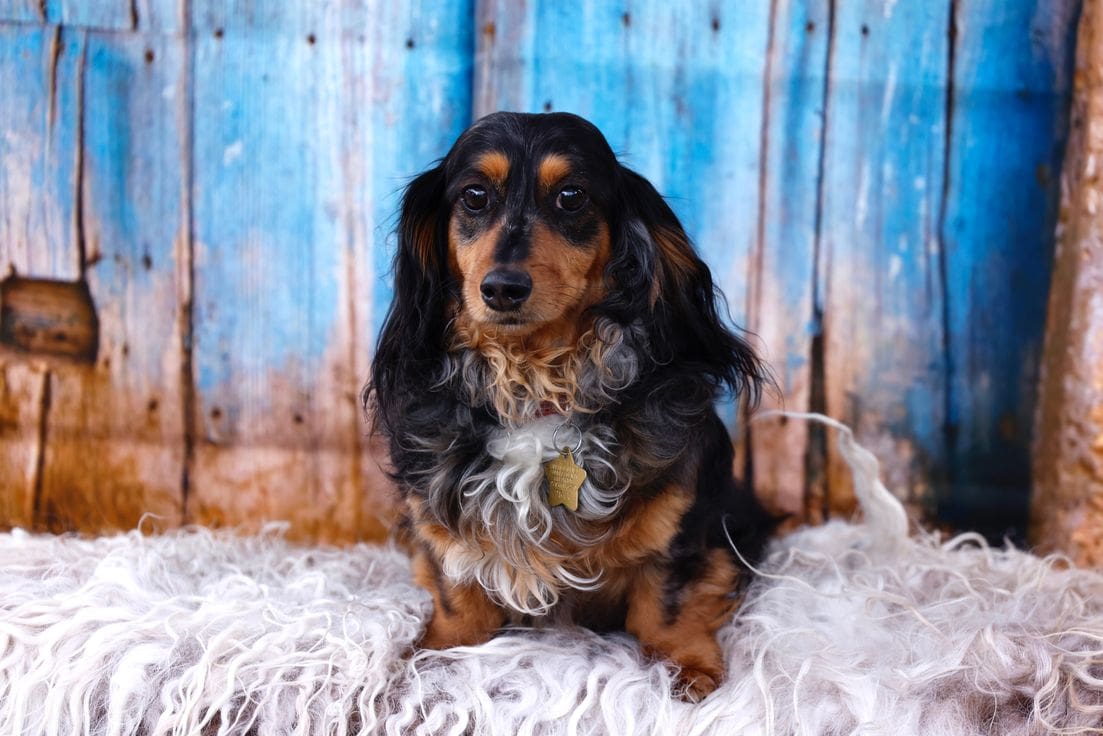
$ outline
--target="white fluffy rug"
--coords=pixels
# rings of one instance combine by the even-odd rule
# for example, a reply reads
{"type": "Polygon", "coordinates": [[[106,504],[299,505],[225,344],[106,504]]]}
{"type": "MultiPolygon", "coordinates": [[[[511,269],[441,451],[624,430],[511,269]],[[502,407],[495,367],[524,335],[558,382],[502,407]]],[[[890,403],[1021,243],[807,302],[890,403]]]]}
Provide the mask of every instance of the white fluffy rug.
{"type": "Polygon", "coordinates": [[[91,540],[12,533],[0,535],[0,734],[351,734],[355,733],[632,734],[984,734],[1103,733],[1103,576],[1017,551],[992,550],[968,534],[945,543],[901,538],[897,511],[874,481],[861,488],[871,526],[836,523],[795,533],[776,544],[738,619],[721,631],[730,674],[720,689],[700,704],[686,704],[671,696],[673,677],[663,664],[646,661],[629,635],[596,635],[584,630],[512,631],[480,647],[414,655],[410,650],[430,611],[429,597],[411,585],[406,557],[392,548],[306,549],[288,545],[276,531],[249,539],[195,530],[155,538],[134,534],[91,540]]]}

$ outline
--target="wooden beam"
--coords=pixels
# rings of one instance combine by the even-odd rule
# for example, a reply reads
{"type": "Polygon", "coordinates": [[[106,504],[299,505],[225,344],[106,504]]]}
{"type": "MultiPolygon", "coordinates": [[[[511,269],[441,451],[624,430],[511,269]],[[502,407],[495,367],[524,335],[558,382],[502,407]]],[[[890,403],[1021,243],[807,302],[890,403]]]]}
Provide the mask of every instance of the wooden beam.
{"type": "Polygon", "coordinates": [[[1033,450],[1033,487],[1031,540],[1040,552],[1062,551],[1079,564],[1103,567],[1103,210],[1103,181],[1098,170],[1103,159],[1103,30],[1103,5],[1087,2],[1080,25],[1072,115],[1072,130],[1062,175],[1063,194],[1040,383],[1037,432],[1033,450]]]}
{"type": "MultiPolygon", "coordinates": [[[[778,393],[768,391],[763,398],[763,408],[803,412],[811,409],[814,374],[812,349],[820,329],[814,301],[819,189],[823,144],[823,105],[827,84],[827,54],[831,26],[830,3],[825,1],[774,0],[764,85],[759,190],[758,236],[748,272],[750,327],[778,383],[778,393]]],[[[750,430],[754,490],[776,511],[800,521],[820,521],[819,504],[809,504],[809,492],[813,481],[808,477],[809,423],[778,418],[757,419],[750,430]]]]}
{"type": "Polygon", "coordinates": [[[185,456],[183,363],[187,267],[185,242],[186,142],[181,125],[188,113],[184,81],[186,59],[183,40],[168,35],[89,32],[75,121],[80,131],[79,233],[84,275],[98,309],[100,345],[97,359],[92,366],[57,365],[53,371],[44,468],[36,522],[47,529],[98,532],[134,528],[146,513],[157,516],[157,526],[172,527],[182,522],[182,484],[185,456]]]}
{"type": "MultiPolygon", "coordinates": [[[[820,232],[819,268],[824,328],[823,374],[826,413],[854,427],[857,440],[878,455],[887,486],[920,516],[934,509],[931,474],[945,462],[943,431],[944,384],[941,275],[938,228],[944,174],[950,43],[949,3],[885,3],[869,0],[835,4],[829,88],[825,104],[825,133],[820,232]]],[[[826,514],[848,516],[855,506],[849,468],[830,441],[828,447],[828,490],[823,506],[826,514]]]]}
{"type": "Polygon", "coordinates": [[[194,180],[192,194],[195,228],[194,307],[195,452],[190,471],[189,522],[254,528],[268,520],[290,520],[293,538],[338,541],[380,536],[387,506],[386,485],[373,455],[358,396],[368,374],[369,347],[390,301],[389,269],[394,250],[390,235],[403,183],[441,156],[470,119],[471,5],[450,3],[446,17],[430,6],[383,6],[364,24],[356,6],[314,13],[319,6],[270,4],[265,12],[235,13],[215,1],[194,3],[194,180]],[[279,57],[277,66],[257,61],[279,57]]]}
{"type": "Polygon", "coordinates": [[[945,279],[947,486],[938,499],[939,517],[960,527],[983,529],[996,539],[1025,524],[1029,505],[1031,440],[1036,408],[1036,394],[1060,192],[1057,181],[1066,140],[1079,0],[1053,0],[1043,3],[996,0],[957,0],[954,4],[953,99],[949,118],[945,203],[941,226],[945,279]]]}

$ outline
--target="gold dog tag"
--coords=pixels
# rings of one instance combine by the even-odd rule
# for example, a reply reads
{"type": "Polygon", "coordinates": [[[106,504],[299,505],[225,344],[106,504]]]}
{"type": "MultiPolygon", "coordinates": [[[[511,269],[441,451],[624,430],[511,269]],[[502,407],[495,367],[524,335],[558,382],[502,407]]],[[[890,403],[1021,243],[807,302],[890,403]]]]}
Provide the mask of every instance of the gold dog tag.
{"type": "Polygon", "coordinates": [[[558,457],[544,464],[545,476],[548,483],[548,503],[551,507],[562,505],[573,511],[577,511],[579,490],[587,476],[586,471],[575,462],[571,451],[567,448],[563,448],[558,457]]]}

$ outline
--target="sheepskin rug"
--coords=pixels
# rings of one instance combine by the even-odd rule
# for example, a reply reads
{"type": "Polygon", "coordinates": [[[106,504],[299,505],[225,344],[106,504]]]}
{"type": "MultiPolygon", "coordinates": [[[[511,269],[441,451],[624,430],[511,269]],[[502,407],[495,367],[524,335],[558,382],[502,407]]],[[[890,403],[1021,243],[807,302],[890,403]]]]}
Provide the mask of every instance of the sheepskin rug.
{"type": "Polygon", "coordinates": [[[135,533],[91,540],[12,533],[0,535],[0,735],[133,734],[663,734],[994,734],[1103,733],[1103,576],[1013,549],[993,549],[969,533],[950,540],[902,535],[903,513],[879,483],[871,457],[850,446],[866,521],[803,529],[775,543],[736,619],[720,632],[730,674],[719,690],[697,705],[673,696],[674,676],[665,664],[646,660],[628,634],[598,635],[583,629],[510,630],[483,646],[417,653],[412,648],[430,613],[430,599],[411,583],[407,557],[392,547],[302,548],[287,543],[278,528],[247,539],[197,528],[154,538],[135,533]]]}

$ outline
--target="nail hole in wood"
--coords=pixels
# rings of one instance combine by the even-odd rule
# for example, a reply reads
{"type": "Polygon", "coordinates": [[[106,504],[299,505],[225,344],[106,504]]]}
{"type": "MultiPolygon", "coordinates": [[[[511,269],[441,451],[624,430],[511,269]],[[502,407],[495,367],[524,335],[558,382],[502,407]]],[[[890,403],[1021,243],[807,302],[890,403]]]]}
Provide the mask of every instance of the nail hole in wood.
{"type": "Polygon", "coordinates": [[[631,23],[631,14],[628,12],[624,12],[621,19],[624,27],[630,27],[631,23]]]}
{"type": "Polygon", "coordinates": [[[213,32],[214,37],[217,39],[223,38],[224,32],[222,28],[216,28],[213,32]]]}
{"type": "Polygon", "coordinates": [[[544,104],[543,108],[545,112],[550,112],[553,108],[552,102],[551,100],[547,100],[544,104]]]}
{"type": "Polygon", "coordinates": [[[407,38],[405,44],[406,48],[409,49],[413,49],[415,46],[415,42],[413,38],[407,38]]]}
{"type": "Polygon", "coordinates": [[[713,32],[718,32],[720,29],[720,19],[717,17],[712,17],[710,25],[713,32]]]}
{"type": "Polygon", "coordinates": [[[210,418],[215,421],[221,420],[223,414],[221,408],[216,406],[211,409],[210,414],[210,418]]]}
{"type": "Polygon", "coordinates": [[[155,54],[153,50],[147,48],[144,53],[144,58],[147,64],[148,63],[152,64],[155,58],[155,54]]]}
{"type": "Polygon", "coordinates": [[[315,45],[316,41],[316,37],[315,34],[311,33],[309,34],[308,34],[306,39],[308,44],[311,45],[315,45]]]}

